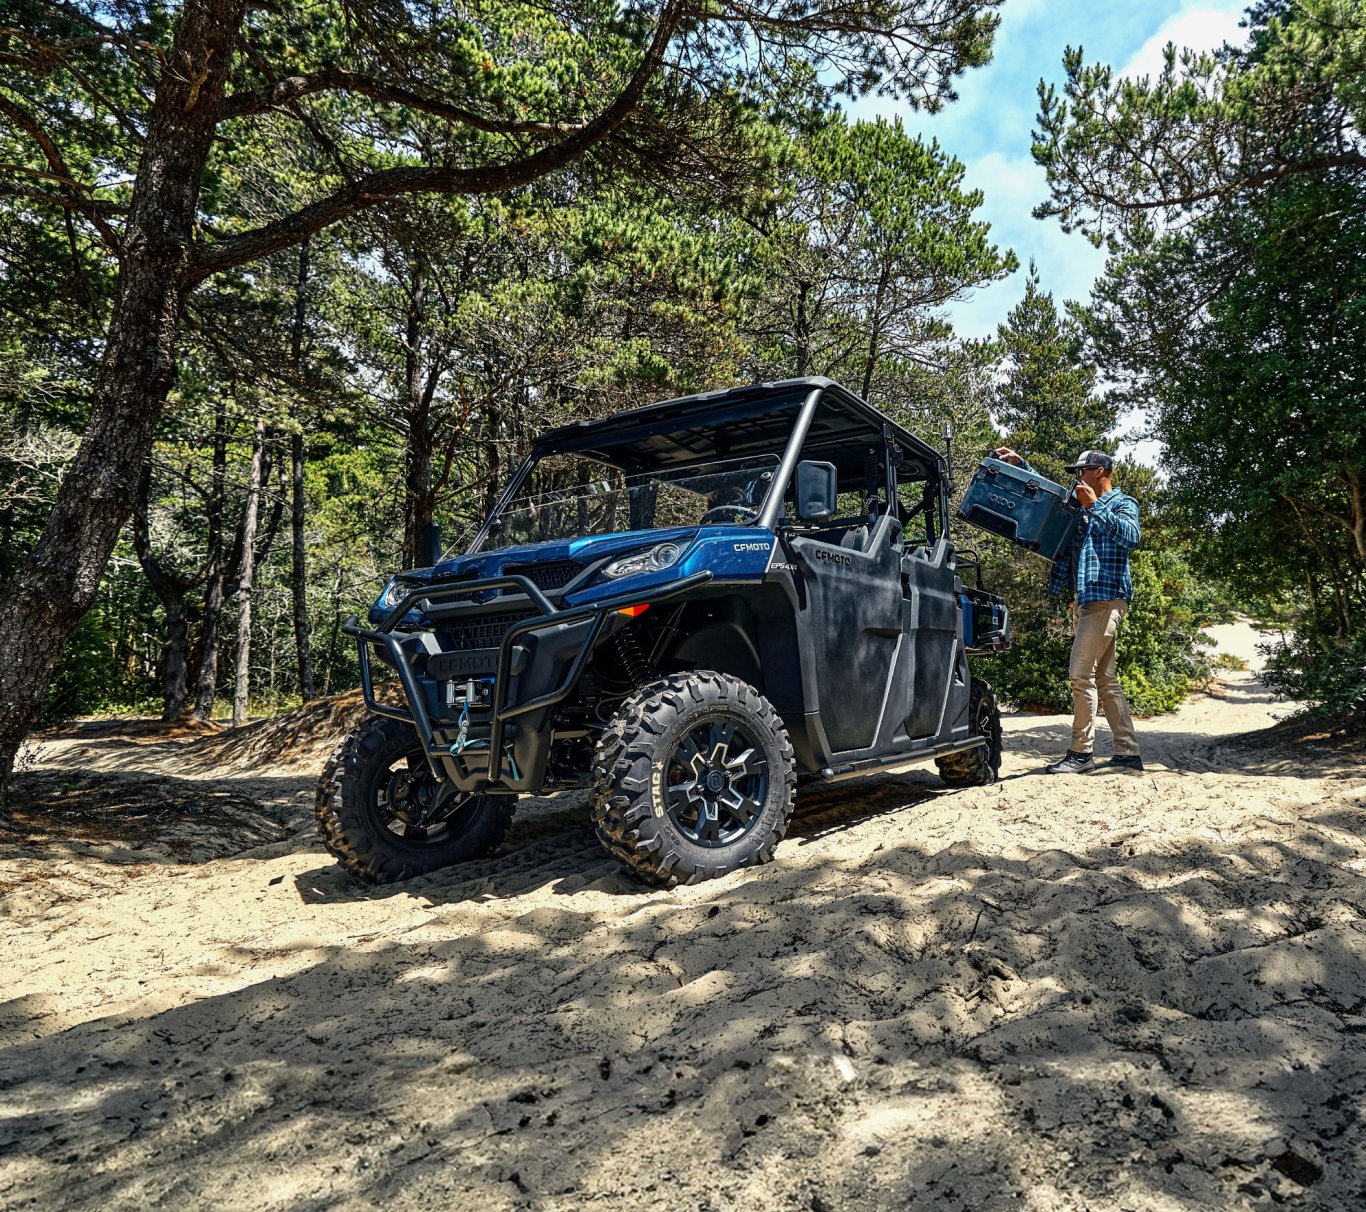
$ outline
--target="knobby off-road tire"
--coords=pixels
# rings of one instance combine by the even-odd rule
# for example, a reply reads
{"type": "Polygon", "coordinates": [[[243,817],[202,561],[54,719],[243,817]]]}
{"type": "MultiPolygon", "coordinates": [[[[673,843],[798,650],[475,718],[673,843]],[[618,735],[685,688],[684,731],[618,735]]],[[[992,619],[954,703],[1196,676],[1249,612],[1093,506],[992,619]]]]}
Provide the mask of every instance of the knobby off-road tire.
{"type": "Polygon", "coordinates": [[[969,717],[974,735],[987,737],[987,745],[948,755],[935,761],[942,779],[947,785],[960,787],[989,785],[997,780],[1001,763],[1002,735],[999,708],[991,686],[984,680],[973,678],[970,687],[969,717]]]}
{"type": "Polygon", "coordinates": [[[641,688],[625,700],[600,739],[595,755],[591,814],[597,835],[605,850],[641,879],[660,886],[697,882],[771,860],[792,816],[796,764],[791,743],[775,708],[753,686],[723,673],[699,671],[666,677],[641,688]]]}
{"type": "Polygon", "coordinates": [[[347,737],[326,765],[317,786],[316,819],[324,845],[346,870],[370,883],[392,882],[488,854],[500,842],[512,813],[497,797],[460,795],[457,791],[438,799],[438,788],[411,725],[375,716],[347,737]]]}

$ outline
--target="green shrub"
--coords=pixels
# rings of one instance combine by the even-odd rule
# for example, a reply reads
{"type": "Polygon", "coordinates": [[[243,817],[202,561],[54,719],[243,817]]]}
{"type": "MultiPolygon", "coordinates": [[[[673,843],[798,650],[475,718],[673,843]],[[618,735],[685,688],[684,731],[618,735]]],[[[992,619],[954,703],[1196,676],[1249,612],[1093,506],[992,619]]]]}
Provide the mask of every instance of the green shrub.
{"type": "Polygon", "coordinates": [[[1029,603],[1018,615],[1013,601],[1011,605],[1013,645],[1010,651],[993,660],[988,676],[992,681],[999,696],[1010,705],[1019,709],[1055,712],[1071,711],[1072,700],[1067,673],[1071,641],[1070,625],[1055,610],[1039,609],[1036,603],[1029,603]]]}
{"type": "Polygon", "coordinates": [[[124,679],[115,651],[114,642],[98,609],[93,609],[82,617],[65,646],[45,698],[40,723],[50,725],[95,712],[106,705],[122,686],[124,679]]]}
{"type": "Polygon", "coordinates": [[[1023,710],[1066,711],[1071,709],[1071,694],[1066,674],[1072,632],[1064,610],[1045,591],[1050,566],[1040,558],[1023,553],[1004,540],[965,528],[959,544],[981,551],[985,586],[1004,597],[1010,612],[1013,641],[1011,650],[980,663],[976,671],[991,682],[1001,700],[1010,706],[1023,710]]]}
{"type": "Polygon", "coordinates": [[[1343,640],[1316,636],[1294,636],[1287,643],[1258,645],[1268,656],[1262,679],[1275,692],[1302,703],[1314,714],[1340,716],[1366,711],[1366,629],[1343,640]]]}
{"type": "Polygon", "coordinates": [[[1208,675],[1209,660],[1200,650],[1199,625],[1207,620],[1193,610],[1195,580],[1186,562],[1176,553],[1139,550],[1131,554],[1130,569],[1135,593],[1118,638],[1117,670],[1134,715],[1155,715],[1178,708],[1196,681],[1208,675]]]}

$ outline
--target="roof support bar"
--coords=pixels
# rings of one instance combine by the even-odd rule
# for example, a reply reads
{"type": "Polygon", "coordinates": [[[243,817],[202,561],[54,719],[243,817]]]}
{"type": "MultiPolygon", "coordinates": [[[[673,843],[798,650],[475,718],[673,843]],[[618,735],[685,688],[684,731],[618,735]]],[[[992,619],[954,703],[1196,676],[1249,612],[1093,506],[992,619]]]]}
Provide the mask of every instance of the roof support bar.
{"type": "Polygon", "coordinates": [[[807,395],[800,409],[789,440],[757,524],[770,530],[774,529],[782,509],[785,492],[799,458],[816,409],[825,386],[816,386],[807,395]]]}

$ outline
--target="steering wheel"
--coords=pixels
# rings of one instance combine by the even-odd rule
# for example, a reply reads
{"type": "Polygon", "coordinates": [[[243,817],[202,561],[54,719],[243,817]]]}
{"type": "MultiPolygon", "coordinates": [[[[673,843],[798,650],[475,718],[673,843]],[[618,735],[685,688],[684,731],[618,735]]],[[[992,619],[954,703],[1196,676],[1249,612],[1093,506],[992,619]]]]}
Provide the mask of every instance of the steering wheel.
{"type": "Polygon", "coordinates": [[[759,510],[753,507],[736,504],[725,504],[712,507],[705,512],[700,521],[701,525],[728,523],[742,523],[756,520],[759,515],[759,510]]]}

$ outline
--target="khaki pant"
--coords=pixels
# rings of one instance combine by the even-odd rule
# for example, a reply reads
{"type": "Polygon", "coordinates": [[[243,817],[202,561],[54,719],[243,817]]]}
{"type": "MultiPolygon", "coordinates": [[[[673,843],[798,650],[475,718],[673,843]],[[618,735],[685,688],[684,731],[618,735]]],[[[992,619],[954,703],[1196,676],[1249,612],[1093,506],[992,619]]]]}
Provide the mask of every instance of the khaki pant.
{"type": "Polygon", "coordinates": [[[1093,752],[1098,699],[1112,733],[1113,750],[1116,756],[1138,755],[1139,746],[1126,698],[1116,674],[1116,632],[1129,604],[1123,598],[1074,606],[1075,633],[1068,672],[1075,700],[1071,750],[1080,753],[1093,752]]]}

